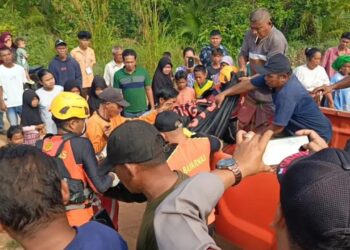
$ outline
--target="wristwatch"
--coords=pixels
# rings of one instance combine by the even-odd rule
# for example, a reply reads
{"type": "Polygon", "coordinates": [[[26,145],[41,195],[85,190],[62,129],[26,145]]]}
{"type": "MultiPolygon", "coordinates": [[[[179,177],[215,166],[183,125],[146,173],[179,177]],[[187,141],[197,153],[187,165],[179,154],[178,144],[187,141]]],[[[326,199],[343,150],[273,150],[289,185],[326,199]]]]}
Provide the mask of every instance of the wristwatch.
{"type": "Polygon", "coordinates": [[[235,178],[235,182],[233,185],[233,186],[239,184],[242,179],[242,173],[238,166],[238,164],[236,160],[232,158],[229,158],[225,159],[219,160],[216,166],[217,169],[224,170],[229,170],[234,174],[235,178]]]}

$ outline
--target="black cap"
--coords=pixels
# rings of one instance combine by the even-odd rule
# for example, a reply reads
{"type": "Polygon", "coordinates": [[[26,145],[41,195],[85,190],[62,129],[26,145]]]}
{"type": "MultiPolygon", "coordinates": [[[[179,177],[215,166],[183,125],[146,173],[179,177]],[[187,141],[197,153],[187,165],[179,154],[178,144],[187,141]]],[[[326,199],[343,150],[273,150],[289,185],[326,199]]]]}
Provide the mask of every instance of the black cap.
{"type": "MultiPolygon", "coordinates": [[[[289,234],[293,240],[304,249],[336,249],[332,244],[342,242],[341,238],[346,236],[349,245],[350,220],[350,156],[348,152],[337,149],[329,148],[320,151],[310,156],[295,161],[279,179],[281,186],[280,196],[282,211],[286,221],[289,234]]],[[[346,248],[341,249],[350,249],[348,244],[346,248]]]]}
{"type": "Polygon", "coordinates": [[[284,55],[280,53],[275,55],[274,55],[268,59],[266,63],[263,67],[261,66],[255,66],[256,70],[258,73],[263,75],[270,74],[287,73],[291,72],[291,65],[289,59],[284,55]]]}
{"type": "Polygon", "coordinates": [[[165,111],[158,114],[155,121],[155,125],[154,126],[161,132],[168,132],[173,131],[177,129],[182,127],[183,125],[181,118],[178,114],[172,111],[165,111]]]}
{"type": "Polygon", "coordinates": [[[102,166],[104,172],[112,170],[114,165],[129,163],[141,163],[149,161],[158,157],[163,157],[164,163],[166,159],[163,148],[164,144],[163,138],[154,126],[143,121],[137,120],[132,121],[128,121],[115,129],[111,134],[108,140],[107,147],[107,157],[102,166]]]}
{"type": "Polygon", "coordinates": [[[77,35],[78,39],[86,39],[88,40],[92,38],[92,36],[90,32],[86,31],[80,31],[77,35]]]}
{"type": "Polygon", "coordinates": [[[67,44],[64,40],[60,39],[59,39],[55,41],[55,47],[59,46],[60,45],[68,46],[67,45],[67,44]]]}
{"type": "Polygon", "coordinates": [[[127,107],[131,105],[124,99],[122,92],[122,90],[113,88],[111,87],[106,87],[98,96],[100,100],[101,98],[102,102],[110,102],[115,103],[123,107],[127,107]]]}

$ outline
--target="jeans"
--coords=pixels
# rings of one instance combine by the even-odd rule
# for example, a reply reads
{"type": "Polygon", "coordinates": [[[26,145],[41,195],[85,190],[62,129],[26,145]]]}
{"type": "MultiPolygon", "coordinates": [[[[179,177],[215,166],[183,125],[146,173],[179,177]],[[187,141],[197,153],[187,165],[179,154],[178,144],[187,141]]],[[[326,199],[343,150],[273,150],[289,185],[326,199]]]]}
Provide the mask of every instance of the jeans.
{"type": "Polygon", "coordinates": [[[19,121],[18,116],[20,117],[22,112],[22,106],[15,106],[17,107],[13,107],[7,108],[6,114],[7,116],[7,118],[11,126],[19,125],[19,121]]]}
{"type": "Polygon", "coordinates": [[[4,128],[3,116],[3,112],[1,110],[0,113],[0,130],[3,130],[4,128]]]}
{"type": "Polygon", "coordinates": [[[136,118],[141,116],[147,112],[147,110],[143,111],[141,111],[136,113],[132,113],[124,111],[123,114],[124,117],[129,118],[136,118]]]}

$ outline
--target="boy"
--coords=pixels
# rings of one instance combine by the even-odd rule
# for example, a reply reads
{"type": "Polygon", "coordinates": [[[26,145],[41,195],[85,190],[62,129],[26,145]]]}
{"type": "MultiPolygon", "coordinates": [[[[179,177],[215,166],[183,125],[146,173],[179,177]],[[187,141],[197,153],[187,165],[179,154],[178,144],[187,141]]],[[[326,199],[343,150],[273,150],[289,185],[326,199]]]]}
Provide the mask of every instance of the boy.
{"type": "Polygon", "coordinates": [[[20,125],[16,125],[14,126],[10,126],[7,132],[7,136],[8,142],[10,144],[18,145],[16,144],[23,144],[24,142],[24,134],[21,126],[20,125]]]}
{"type": "Polygon", "coordinates": [[[89,222],[80,227],[74,228],[70,227],[67,220],[65,212],[65,206],[68,202],[70,197],[69,189],[66,181],[60,179],[56,163],[53,158],[46,155],[38,149],[34,147],[26,145],[4,147],[0,149],[0,188],[2,191],[0,194],[1,205],[0,210],[0,231],[5,230],[10,236],[21,244],[23,248],[28,250],[37,249],[49,249],[53,250],[60,249],[65,249],[69,250],[76,249],[127,249],[126,243],[117,232],[97,222],[89,222]]]}
{"type": "Polygon", "coordinates": [[[16,62],[17,64],[22,66],[26,71],[28,73],[29,70],[28,57],[29,56],[25,49],[26,45],[24,38],[23,38],[20,37],[15,40],[16,47],[17,45],[16,56],[16,62]]]}
{"type": "Polygon", "coordinates": [[[214,48],[212,49],[211,58],[211,65],[207,68],[208,74],[208,79],[210,79],[216,84],[220,83],[218,77],[220,72],[221,66],[220,64],[223,57],[223,53],[222,49],[218,48],[214,48]]]}
{"type": "Polygon", "coordinates": [[[177,89],[179,93],[176,100],[176,104],[180,105],[184,105],[193,101],[194,99],[195,101],[195,93],[193,88],[187,86],[187,74],[185,71],[179,70],[181,71],[176,72],[175,76],[175,80],[177,87],[177,89]]]}
{"type": "Polygon", "coordinates": [[[96,60],[94,51],[90,46],[92,36],[90,32],[86,31],[80,31],[77,35],[77,36],[79,40],[79,46],[75,48],[71,51],[71,56],[79,63],[82,75],[82,95],[85,99],[87,95],[91,86],[94,76],[93,72],[93,68],[96,63],[96,60]]]}
{"type": "Polygon", "coordinates": [[[200,99],[209,97],[212,93],[214,84],[212,80],[208,80],[207,77],[207,72],[206,68],[202,65],[197,65],[194,69],[195,82],[194,85],[195,94],[197,99],[200,99]]]}

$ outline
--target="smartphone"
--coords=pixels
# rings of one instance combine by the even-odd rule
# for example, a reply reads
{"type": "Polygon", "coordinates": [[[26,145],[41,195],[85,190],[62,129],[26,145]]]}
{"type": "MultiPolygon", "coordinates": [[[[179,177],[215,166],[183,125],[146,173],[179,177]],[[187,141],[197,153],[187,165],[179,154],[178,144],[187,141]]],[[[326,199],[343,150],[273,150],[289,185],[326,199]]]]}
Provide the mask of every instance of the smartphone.
{"type": "Polygon", "coordinates": [[[292,136],[294,137],[290,137],[275,139],[270,140],[267,145],[266,149],[263,156],[263,162],[265,165],[269,165],[271,166],[280,164],[285,158],[293,154],[298,153],[302,145],[307,144],[309,141],[308,136],[292,136]]]}
{"type": "Polygon", "coordinates": [[[190,68],[194,67],[194,58],[193,57],[189,57],[188,60],[188,68],[190,68]]]}

